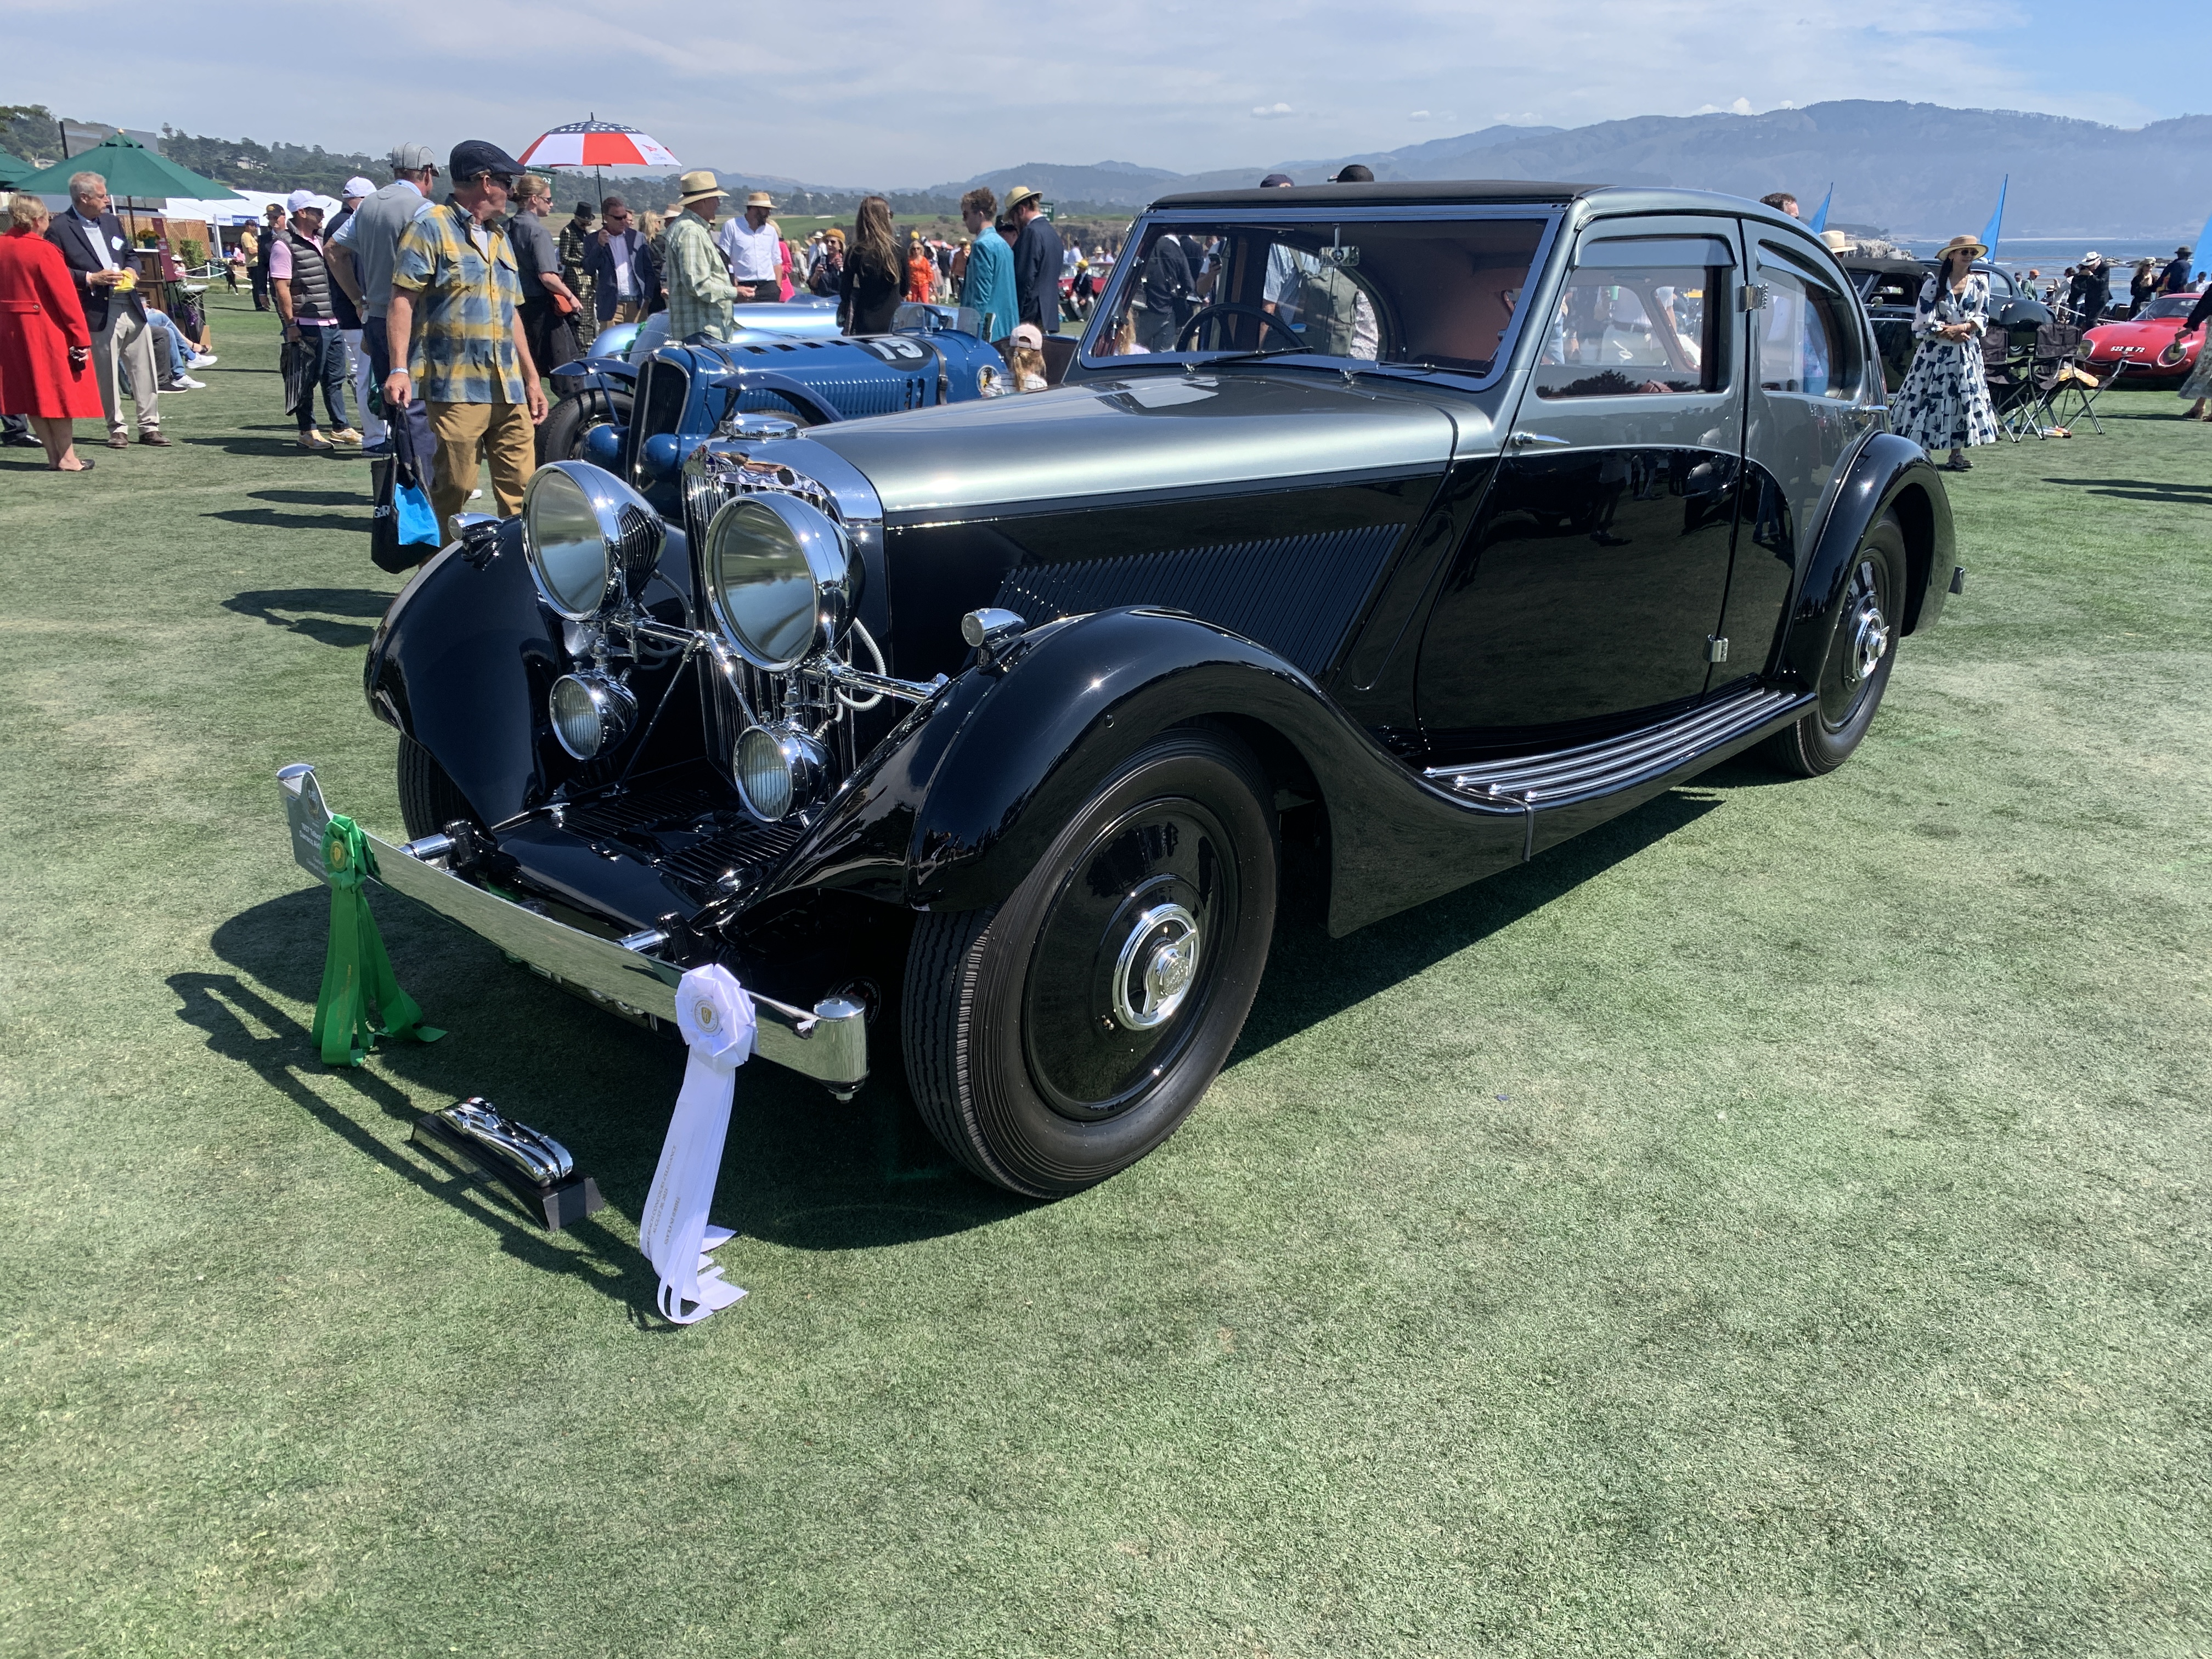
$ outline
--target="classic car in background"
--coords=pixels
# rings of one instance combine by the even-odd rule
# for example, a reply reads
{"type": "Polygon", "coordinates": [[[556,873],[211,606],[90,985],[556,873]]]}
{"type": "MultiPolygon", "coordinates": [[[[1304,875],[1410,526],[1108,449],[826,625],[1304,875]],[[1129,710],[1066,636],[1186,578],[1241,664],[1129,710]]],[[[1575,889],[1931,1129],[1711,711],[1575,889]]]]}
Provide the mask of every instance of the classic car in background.
{"type": "MultiPolygon", "coordinates": [[[[537,473],[520,520],[472,520],[396,597],[367,656],[366,690],[375,715],[398,727],[405,848],[377,844],[385,880],[605,1006],[665,1021],[684,970],[719,961],[757,995],[762,1055],[849,1093],[891,1042],[921,1115],[968,1169],[1020,1194],[1062,1194],[1107,1177],[1160,1145],[1206,1091],[1237,1039],[1267,961],[1285,843],[1312,848],[1337,935],[1514,866],[1754,744],[1800,775],[1842,765],[1875,719],[1902,636],[1929,625],[1961,581],[1944,487],[1921,449],[1887,432],[1879,356],[1848,276],[1796,222],[1743,200],[1678,191],[1520,183],[1316,186],[1171,198],[1146,213],[1061,387],[799,429],[690,416],[738,354],[668,346],[652,355],[631,435],[610,468],[564,460],[537,473]],[[1209,251],[1204,303],[1146,325],[1168,350],[1112,356],[1148,247],[1173,233],[1209,251]]],[[[325,809],[310,768],[284,775],[295,847],[313,870],[325,809]]]]}
{"type": "Polygon", "coordinates": [[[586,458],[609,467],[622,468],[639,386],[656,361],[669,363],[651,419],[664,422],[642,435],[669,440],[653,452],[712,434],[717,422],[732,414],[769,414],[802,427],[995,394],[1012,389],[998,352],[981,338],[975,312],[950,306],[909,304],[898,307],[891,334],[848,337],[837,332],[836,304],[811,299],[732,307],[737,329],[726,341],[669,342],[666,313],[600,331],[586,357],[556,369],[552,381],[562,394],[538,433],[539,461],[586,458]],[[688,389],[680,409],[670,398],[678,382],[688,389]]]}
{"type": "MultiPolygon", "coordinates": [[[[1893,392],[1903,382],[1917,348],[1911,331],[1920,288],[1935,269],[1934,262],[1911,258],[1876,258],[1845,253],[1839,259],[1855,287],[1874,330],[1887,390],[1893,392]]],[[[2015,283],[2009,272],[1984,260],[1973,266],[1990,281],[1990,317],[1993,325],[2027,335],[2053,319],[2043,302],[2015,283]]]]}
{"type": "Polygon", "coordinates": [[[2126,320],[2101,324],[2083,335],[2092,368],[2101,371],[2127,366],[2126,385],[2148,386],[2176,386],[2192,371],[2208,330],[2203,325],[2185,337],[2179,331],[2202,295],[2201,290],[2154,297],[2134,316],[2126,320]],[[2166,354],[2179,339],[2181,351],[2174,361],[2166,362],[2166,354]]]}

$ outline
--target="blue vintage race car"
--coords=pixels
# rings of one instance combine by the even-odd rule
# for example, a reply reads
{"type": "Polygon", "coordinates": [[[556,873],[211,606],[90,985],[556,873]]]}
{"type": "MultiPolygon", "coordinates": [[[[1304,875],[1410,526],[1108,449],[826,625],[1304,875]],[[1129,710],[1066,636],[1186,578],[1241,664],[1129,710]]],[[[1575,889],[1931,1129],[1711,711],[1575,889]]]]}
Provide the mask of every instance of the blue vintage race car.
{"type": "Polygon", "coordinates": [[[1014,389],[998,351],[982,338],[975,313],[964,307],[912,304],[899,308],[891,334],[851,337],[838,333],[835,303],[812,299],[733,307],[738,328],[729,340],[669,341],[666,313],[600,331],[586,358],[555,369],[552,381],[563,393],[539,432],[539,460],[586,459],[636,482],[639,488],[672,480],[683,453],[737,415],[757,415],[806,427],[1000,394],[1014,389]],[[641,392],[648,401],[646,418],[633,422],[641,392]]]}

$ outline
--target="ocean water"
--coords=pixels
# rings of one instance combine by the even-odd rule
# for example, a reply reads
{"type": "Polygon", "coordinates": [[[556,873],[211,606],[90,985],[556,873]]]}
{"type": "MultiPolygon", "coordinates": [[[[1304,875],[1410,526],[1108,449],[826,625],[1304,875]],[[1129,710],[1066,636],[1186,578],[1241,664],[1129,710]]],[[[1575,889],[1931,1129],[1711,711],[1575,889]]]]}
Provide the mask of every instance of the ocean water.
{"type": "MultiPolygon", "coordinates": [[[[1997,250],[1997,263],[2008,269],[2039,268],[2047,277],[2078,263],[2086,252],[2094,251],[2111,262],[2131,265],[2139,258],[2152,258],[2162,266],[2185,241],[2193,246],[2195,239],[2020,239],[2002,238],[1997,250]]],[[[1932,258],[1948,238],[1929,239],[1893,238],[1917,256],[1932,258]]]]}

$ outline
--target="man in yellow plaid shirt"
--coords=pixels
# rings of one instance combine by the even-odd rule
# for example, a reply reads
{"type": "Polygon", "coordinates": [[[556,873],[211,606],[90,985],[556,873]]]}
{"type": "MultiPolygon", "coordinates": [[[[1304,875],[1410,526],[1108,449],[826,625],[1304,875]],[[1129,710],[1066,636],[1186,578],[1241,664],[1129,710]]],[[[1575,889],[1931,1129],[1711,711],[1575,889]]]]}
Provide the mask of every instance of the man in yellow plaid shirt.
{"type": "Polygon", "coordinates": [[[726,340],[732,331],[731,306],[738,295],[712,233],[722,192],[714,172],[699,170],[681,174],[678,185],[684,211],[675,216],[665,231],[666,261],[665,276],[668,296],[668,339],[679,343],[697,333],[726,340]]]}
{"type": "Polygon", "coordinates": [[[431,496],[445,539],[452,538],[452,520],[477,487],[479,444],[489,460],[493,488],[501,517],[517,516],[535,460],[534,426],[546,419],[547,406],[518,313],[521,291],[516,264],[500,220],[521,166],[486,141],[465,141],[453,149],[448,175],[454,190],[446,204],[413,221],[401,236],[393,268],[387,323],[393,369],[383,389],[386,404],[405,407],[419,386],[439,447],[431,496]]]}

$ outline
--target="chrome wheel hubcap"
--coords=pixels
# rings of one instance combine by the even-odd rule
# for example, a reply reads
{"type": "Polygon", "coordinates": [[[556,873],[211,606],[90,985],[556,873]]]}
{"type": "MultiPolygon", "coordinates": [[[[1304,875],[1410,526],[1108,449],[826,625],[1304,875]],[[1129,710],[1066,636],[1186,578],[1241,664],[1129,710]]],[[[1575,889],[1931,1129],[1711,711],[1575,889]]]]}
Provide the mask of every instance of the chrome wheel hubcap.
{"type": "Polygon", "coordinates": [[[1844,665],[1847,682],[1856,685],[1875,673],[1890,647],[1891,629],[1879,605],[1879,597],[1869,580],[1861,589],[1850,623],[1850,643],[1844,665]]]}
{"type": "Polygon", "coordinates": [[[1121,950],[1112,982],[1113,1018],[1126,1030],[1147,1030],[1166,1024],[1181,1007],[1195,981],[1201,940],[1196,921],[1182,905],[1170,902],[1156,905],[1141,913],[1121,950]]]}

